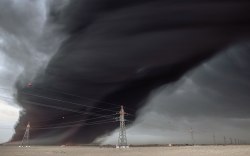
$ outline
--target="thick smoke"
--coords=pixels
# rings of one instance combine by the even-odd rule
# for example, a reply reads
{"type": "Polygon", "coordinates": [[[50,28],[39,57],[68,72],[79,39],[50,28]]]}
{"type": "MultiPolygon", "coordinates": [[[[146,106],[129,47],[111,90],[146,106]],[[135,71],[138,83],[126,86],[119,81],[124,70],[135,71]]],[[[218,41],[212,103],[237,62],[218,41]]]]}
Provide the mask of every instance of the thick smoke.
{"type": "MultiPolygon", "coordinates": [[[[63,43],[50,61],[44,72],[36,76],[32,83],[32,87],[24,87],[17,82],[18,94],[17,98],[26,113],[22,115],[16,129],[16,133],[12,140],[17,140],[21,138],[23,130],[19,130],[29,121],[35,126],[45,126],[82,119],[90,119],[99,114],[107,115],[113,113],[106,111],[101,112],[97,109],[75,105],[76,103],[108,109],[114,112],[119,110],[119,105],[123,104],[133,114],[144,104],[150,92],[160,86],[176,81],[189,70],[220,51],[233,44],[244,42],[249,38],[250,1],[240,1],[220,0],[215,1],[199,0],[184,1],[160,0],[130,0],[126,1],[108,0],[74,0],[62,9],[52,11],[50,17],[53,22],[63,26],[62,30],[70,36],[63,43]],[[81,111],[90,114],[80,115],[75,112],[65,111],[66,109],[81,111]],[[56,101],[51,98],[72,102],[56,101]],[[56,107],[64,110],[52,109],[56,107]]],[[[59,129],[53,129],[33,130],[33,137],[37,143],[90,143],[97,137],[110,132],[116,128],[119,124],[110,123],[91,126],[84,122],[79,126],[70,127],[59,129]]]]}
{"type": "MultiPolygon", "coordinates": [[[[1,122],[1,127],[8,128],[13,127],[18,117],[18,112],[20,108],[15,100],[16,90],[15,86],[17,79],[20,86],[26,86],[27,81],[31,81],[35,77],[37,73],[41,72],[45,69],[49,59],[57,50],[60,44],[65,37],[64,33],[59,33],[60,26],[50,22],[48,16],[49,12],[49,8],[54,6],[52,2],[48,0],[38,0],[34,1],[26,0],[19,1],[15,0],[1,0],[0,3],[0,103],[3,110],[7,110],[11,105],[14,107],[10,110],[14,113],[7,118],[3,112],[0,115],[3,120],[1,122]],[[9,120],[10,116],[14,119],[9,120]]],[[[2,131],[4,134],[8,132],[5,136],[10,138],[13,132],[7,129],[2,131]]],[[[0,142],[7,141],[5,137],[3,141],[0,137],[0,142]]],[[[62,7],[64,5],[58,5],[62,7]]]]}
{"type": "MultiPolygon", "coordinates": [[[[130,142],[142,144],[145,143],[180,143],[184,144],[192,142],[190,135],[190,128],[193,127],[195,143],[203,143],[214,144],[213,135],[217,144],[224,144],[224,135],[228,144],[231,139],[250,140],[249,135],[250,109],[248,103],[250,99],[250,62],[250,48],[249,43],[243,43],[229,48],[212,59],[203,63],[199,66],[186,74],[179,80],[175,83],[165,85],[152,92],[147,101],[145,106],[138,113],[138,117],[131,127],[130,126],[127,132],[130,142]]],[[[108,144],[117,142],[117,132],[105,139],[104,143],[108,144]]]]}

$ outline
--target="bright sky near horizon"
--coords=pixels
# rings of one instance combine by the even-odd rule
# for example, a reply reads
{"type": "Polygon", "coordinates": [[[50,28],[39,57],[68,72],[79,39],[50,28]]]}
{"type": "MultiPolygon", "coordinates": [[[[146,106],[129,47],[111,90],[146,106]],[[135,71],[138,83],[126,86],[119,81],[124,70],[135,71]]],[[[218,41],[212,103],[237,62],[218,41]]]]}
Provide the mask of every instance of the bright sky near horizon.
{"type": "Polygon", "coordinates": [[[19,113],[20,109],[14,106],[8,104],[2,100],[0,100],[0,135],[0,143],[2,143],[8,141],[12,136],[14,132],[14,130],[13,128],[16,123],[17,122],[19,117],[19,113]]]}

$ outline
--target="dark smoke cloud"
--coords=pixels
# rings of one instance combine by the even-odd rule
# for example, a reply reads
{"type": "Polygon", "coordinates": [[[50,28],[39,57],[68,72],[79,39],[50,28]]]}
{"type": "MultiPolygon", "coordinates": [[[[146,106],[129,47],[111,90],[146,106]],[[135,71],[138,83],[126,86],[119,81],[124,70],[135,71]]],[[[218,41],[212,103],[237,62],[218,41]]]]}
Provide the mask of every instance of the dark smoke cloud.
{"type": "MultiPolygon", "coordinates": [[[[16,133],[12,140],[20,139],[23,131],[18,130],[29,121],[35,126],[40,126],[61,123],[67,121],[91,118],[95,115],[78,115],[61,110],[57,110],[39,106],[38,105],[45,104],[50,106],[59,107],[92,113],[99,113],[98,109],[88,109],[68,103],[51,100],[33,95],[39,95],[45,97],[61,99],[86,105],[99,107],[118,111],[118,107],[108,104],[112,103],[118,106],[122,104],[131,109],[130,113],[135,113],[145,102],[149,93],[154,89],[177,80],[189,70],[220,51],[233,44],[244,42],[249,38],[250,5],[249,1],[232,1],[228,0],[212,1],[203,0],[199,1],[194,0],[188,1],[170,1],[156,0],[152,1],[132,0],[126,1],[104,0],[76,0],[69,3],[64,9],[52,11],[50,15],[50,20],[63,26],[62,31],[70,35],[50,61],[44,73],[38,75],[34,81],[32,87],[24,87],[17,82],[18,94],[18,100],[26,113],[22,115],[20,122],[16,128],[16,133]],[[63,94],[62,92],[78,95],[79,97],[63,94]],[[43,123],[36,123],[42,120],[47,121],[43,123]],[[106,102],[99,102],[95,100],[100,100],[106,102]]],[[[45,130],[33,130],[33,138],[39,139],[44,138],[38,143],[90,143],[97,137],[110,132],[118,126],[113,123],[92,126],[88,126],[83,123],[81,127],[45,130]]],[[[107,112],[100,112],[106,115],[111,113],[107,112]]],[[[175,114],[183,114],[184,110],[175,114]]]]}
{"type": "MultiPolygon", "coordinates": [[[[173,84],[167,84],[152,92],[148,99],[146,106],[139,111],[139,116],[134,123],[128,130],[128,138],[134,143],[190,143],[191,139],[189,129],[193,126],[196,143],[213,143],[213,132],[218,143],[224,144],[224,136],[238,139],[249,140],[249,124],[250,120],[249,112],[250,84],[249,43],[242,44],[230,47],[221,54],[208,61],[205,62],[184,76],[177,82],[173,84]]],[[[111,137],[105,139],[105,143],[114,143],[115,137],[118,133],[114,133],[111,137]]]]}
{"type": "MultiPolygon", "coordinates": [[[[65,37],[63,33],[59,32],[60,26],[49,21],[47,16],[49,8],[53,6],[50,0],[38,0],[34,1],[26,0],[19,1],[13,0],[1,0],[0,3],[0,99],[1,109],[6,110],[12,107],[15,111],[16,115],[11,115],[7,118],[4,113],[0,113],[1,118],[3,119],[0,124],[1,127],[5,127],[5,122],[8,125],[12,125],[10,130],[1,130],[1,134],[6,134],[7,131],[9,135],[2,135],[6,138],[3,141],[1,136],[0,138],[0,142],[3,142],[9,139],[14,131],[12,129],[18,117],[18,111],[20,108],[14,98],[16,93],[16,89],[15,84],[18,78],[19,84],[24,86],[27,81],[31,81],[36,75],[38,73],[43,71],[47,64],[49,59],[57,50],[60,44],[65,37]],[[14,120],[9,120],[12,116],[14,120]]],[[[58,5],[57,9],[59,9],[63,5],[58,5]]],[[[59,1],[52,1],[59,3],[59,1]]]]}

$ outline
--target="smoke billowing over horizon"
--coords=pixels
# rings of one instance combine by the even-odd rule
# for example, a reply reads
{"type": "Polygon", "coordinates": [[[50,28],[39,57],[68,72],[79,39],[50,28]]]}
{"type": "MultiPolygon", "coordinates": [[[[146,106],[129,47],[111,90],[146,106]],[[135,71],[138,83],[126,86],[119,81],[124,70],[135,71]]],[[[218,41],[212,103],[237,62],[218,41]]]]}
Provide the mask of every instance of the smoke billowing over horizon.
{"type": "MultiPolygon", "coordinates": [[[[0,83],[1,87],[13,89],[7,96],[15,98],[15,102],[23,109],[12,140],[16,141],[22,139],[23,129],[29,120],[33,124],[32,137],[33,143],[44,144],[90,143],[99,139],[107,143],[112,143],[118,123],[111,122],[116,117],[115,113],[119,111],[120,105],[124,105],[126,110],[132,115],[127,117],[130,121],[127,135],[132,137],[131,143],[165,143],[169,142],[184,143],[188,141],[185,130],[192,127],[201,133],[205,131],[216,131],[218,136],[242,134],[238,137],[244,138],[248,134],[249,112],[248,104],[250,91],[249,80],[249,71],[250,2],[242,0],[236,2],[228,0],[210,1],[204,0],[200,1],[140,0],[117,1],[113,0],[93,0],[57,1],[47,0],[18,2],[3,0],[0,13],[0,58],[1,62],[0,67],[1,76],[0,83]],[[229,132],[223,133],[229,126],[229,132]],[[70,123],[73,127],[63,123],[70,123]]],[[[198,142],[209,142],[210,137],[202,137],[198,142]]],[[[1,91],[1,96],[7,92],[1,91]]]]}
{"type": "MultiPolygon", "coordinates": [[[[49,9],[53,7],[56,1],[44,0],[31,1],[29,0],[18,1],[14,0],[1,0],[0,3],[0,98],[0,102],[3,110],[0,115],[2,119],[1,124],[2,128],[1,132],[6,135],[0,136],[0,142],[4,142],[9,140],[13,134],[13,128],[15,125],[19,116],[19,111],[22,111],[22,108],[16,100],[17,90],[15,86],[18,80],[19,86],[26,86],[27,82],[31,81],[35,78],[37,73],[42,73],[46,67],[49,60],[56,52],[61,42],[66,38],[65,34],[60,32],[60,27],[58,24],[50,22],[48,17],[49,9]],[[10,112],[4,112],[9,109],[10,107],[10,112]]],[[[60,0],[56,8],[59,8],[60,0]]]]}

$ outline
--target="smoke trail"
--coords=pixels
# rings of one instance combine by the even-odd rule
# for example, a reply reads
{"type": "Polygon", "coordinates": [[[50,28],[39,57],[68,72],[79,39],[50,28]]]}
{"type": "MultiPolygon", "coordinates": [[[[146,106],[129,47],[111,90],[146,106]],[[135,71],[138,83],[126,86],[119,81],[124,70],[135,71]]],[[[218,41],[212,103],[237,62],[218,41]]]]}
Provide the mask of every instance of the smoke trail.
{"type": "MultiPolygon", "coordinates": [[[[224,144],[224,136],[249,140],[249,117],[250,83],[250,62],[250,47],[249,41],[241,44],[230,47],[220,54],[208,61],[202,63],[202,64],[186,74],[179,80],[176,83],[164,85],[151,93],[145,105],[138,113],[138,117],[133,124],[128,127],[127,134],[129,139],[133,144],[160,143],[164,144],[173,143],[183,144],[192,143],[190,132],[190,127],[193,128],[195,140],[196,144],[214,144],[213,132],[215,135],[217,144],[224,144]]],[[[105,144],[113,144],[117,142],[117,130],[110,136],[105,138],[101,138],[105,144]]]]}
{"type": "MultiPolygon", "coordinates": [[[[11,0],[1,0],[0,5],[0,89],[0,102],[7,101],[3,104],[9,105],[13,105],[17,111],[21,109],[18,105],[17,101],[12,99],[16,94],[16,86],[17,79],[20,86],[25,86],[27,82],[32,81],[36,74],[44,70],[49,60],[54,54],[65,37],[64,33],[59,32],[60,28],[59,24],[54,24],[50,22],[50,8],[52,8],[56,2],[59,4],[63,2],[56,1],[53,3],[49,0],[39,0],[35,1],[25,0],[21,1],[11,0]],[[5,97],[12,98],[6,101],[5,97]]],[[[14,128],[15,121],[11,121],[14,128]]],[[[55,8],[59,9],[62,4],[55,8]]],[[[6,119],[6,122],[11,122],[6,119]]],[[[18,119],[18,116],[14,117],[18,119]]]]}
{"type": "MultiPolygon", "coordinates": [[[[187,71],[209,58],[222,49],[234,43],[243,41],[249,37],[249,21],[250,17],[249,10],[249,2],[244,0],[235,2],[227,0],[213,2],[205,0],[201,1],[170,1],[156,0],[152,1],[132,0],[126,1],[104,0],[75,0],[59,11],[54,11],[51,20],[63,26],[63,32],[69,35],[57,52],[49,62],[44,73],[36,75],[31,87],[23,87],[17,82],[18,94],[17,98],[26,112],[21,118],[16,128],[17,132],[13,140],[21,139],[22,131],[17,130],[30,121],[36,126],[46,126],[50,124],[54,124],[92,118],[99,114],[109,116],[110,112],[74,105],[68,102],[54,101],[50,99],[58,99],[111,110],[118,111],[117,106],[122,104],[131,109],[133,115],[144,104],[149,93],[154,89],[168,83],[176,81],[187,71]],[[81,115],[68,111],[41,107],[41,103],[62,108],[83,111],[93,115],[81,115]],[[27,93],[49,97],[50,100],[35,96],[27,96],[27,93]],[[43,124],[36,122],[44,120],[43,124]]],[[[57,135],[63,136],[56,143],[89,143],[99,136],[112,131],[118,126],[112,123],[92,126],[84,125],[89,122],[83,122],[81,127],[74,128],[71,134],[60,135],[72,129],[68,128],[48,130],[33,130],[33,137],[37,139],[57,135]]],[[[47,138],[47,143],[55,143],[47,138]]]]}

